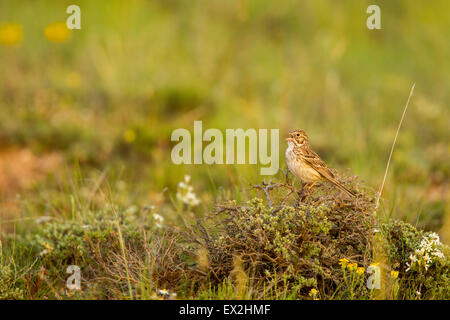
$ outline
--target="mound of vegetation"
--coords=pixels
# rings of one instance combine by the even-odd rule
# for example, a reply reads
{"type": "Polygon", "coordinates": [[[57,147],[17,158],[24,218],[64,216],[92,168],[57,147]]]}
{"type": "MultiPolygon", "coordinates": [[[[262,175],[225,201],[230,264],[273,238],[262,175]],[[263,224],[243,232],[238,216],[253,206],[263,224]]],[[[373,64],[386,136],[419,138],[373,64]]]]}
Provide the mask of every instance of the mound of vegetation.
{"type": "Polygon", "coordinates": [[[254,187],[260,193],[247,202],[225,201],[195,224],[181,227],[164,225],[150,209],[138,210],[134,208],[126,210],[108,206],[101,210],[75,214],[72,219],[59,221],[53,220],[43,223],[32,233],[3,238],[0,263],[0,299],[86,298],[90,299],[155,298],[180,298],[331,299],[371,299],[384,290],[384,298],[449,298],[449,269],[448,248],[440,243],[436,234],[422,232],[408,224],[396,221],[379,222],[374,215],[374,192],[365,187],[353,176],[339,180],[358,195],[352,200],[325,182],[312,189],[296,189],[286,183],[263,183],[254,187]],[[81,290],[69,290],[66,286],[68,265],[79,265],[82,275],[81,290]],[[367,285],[370,270],[378,266],[381,270],[383,286],[379,289],[367,285]],[[378,240],[382,238],[385,259],[381,261],[374,253],[378,240]]]}
{"type": "Polygon", "coordinates": [[[252,292],[258,296],[264,296],[264,291],[281,285],[296,296],[307,296],[310,290],[317,287],[323,296],[330,296],[342,282],[342,273],[339,263],[339,258],[346,257],[361,266],[368,266],[371,260],[371,243],[373,228],[375,221],[373,217],[374,198],[368,191],[364,190],[351,179],[343,183],[352,184],[359,189],[359,195],[352,200],[325,184],[311,192],[296,192],[288,184],[262,184],[254,187],[260,189],[266,197],[266,202],[259,198],[254,198],[245,204],[238,204],[234,201],[219,205],[216,211],[207,217],[205,223],[211,222],[212,226],[208,228],[201,224],[197,224],[197,231],[191,238],[207,250],[209,263],[208,269],[213,281],[223,282],[236,267],[236,258],[246,272],[253,287],[261,289],[252,292]],[[214,230],[213,234],[207,230],[214,230]]]}
{"type": "Polygon", "coordinates": [[[109,205],[102,210],[84,213],[69,220],[46,222],[33,233],[5,237],[3,267],[0,271],[0,282],[15,283],[14,287],[4,289],[3,298],[16,298],[20,295],[35,299],[60,298],[68,297],[104,299],[114,299],[133,298],[137,296],[144,297],[154,289],[154,277],[173,283],[180,282],[179,277],[185,273],[178,269],[178,264],[186,264],[182,260],[182,247],[178,245],[177,237],[171,229],[162,232],[158,229],[151,215],[138,215],[136,210],[120,210],[109,205]],[[66,268],[71,265],[79,266],[82,276],[81,283],[83,291],[68,291],[66,285],[69,275],[66,268]],[[19,261],[29,264],[13,274],[10,267],[19,261]]]}

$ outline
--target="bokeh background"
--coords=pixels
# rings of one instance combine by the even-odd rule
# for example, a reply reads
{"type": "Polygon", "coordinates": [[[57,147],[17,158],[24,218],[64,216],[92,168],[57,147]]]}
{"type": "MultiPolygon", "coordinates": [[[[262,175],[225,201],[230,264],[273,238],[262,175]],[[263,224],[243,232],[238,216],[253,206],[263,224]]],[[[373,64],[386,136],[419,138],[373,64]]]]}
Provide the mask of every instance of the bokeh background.
{"type": "Polygon", "coordinates": [[[395,132],[411,86],[416,83],[415,92],[398,140],[384,193],[383,213],[438,232],[446,243],[450,238],[449,178],[450,24],[450,3],[446,1],[306,1],[224,0],[193,1],[171,0],[147,1],[21,1],[3,0],[0,4],[0,224],[1,231],[26,230],[31,220],[39,216],[70,217],[76,199],[87,196],[92,207],[105,200],[93,195],[100,186],[107,186],[114,201],[124,206],[156,205],[162,211],[173,202],[178,182],[188,173],[201,202],[198,211],[208,211],[222,193],[244,198],[249,184],[261,181],[258,166],[231,166],[173,165],[170,158],[170,133],[177,128],[193,129],[193,120],[203,120],[203,128],[280,128],[280,160],[284,161],[284,133],[300,127],[308,132],[313,148],[332,166],[344,172],[347,168],[376,190],[380,185],[395,132]],[[65,29],[66,9],[71,3],[81,6],[81,31],[65,29]],[[372,3],[381,7],[381,30],[368,30],[366,9],[372,3]]]}

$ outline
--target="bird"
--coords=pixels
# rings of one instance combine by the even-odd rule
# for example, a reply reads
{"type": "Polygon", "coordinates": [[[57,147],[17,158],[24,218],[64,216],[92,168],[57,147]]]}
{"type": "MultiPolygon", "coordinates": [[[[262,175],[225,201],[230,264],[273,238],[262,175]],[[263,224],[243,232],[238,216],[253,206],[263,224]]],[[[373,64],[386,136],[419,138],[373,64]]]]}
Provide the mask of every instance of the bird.
{"type": "Polygon", "coordinates": [[[351,198],[355,197],[355,194],[337,181],[334,175],[325,163],[321,159],[316,152],[313,151],[310,145],[308,136],[304,130],[295,130],[289,132],[289,137],[285,140],[289,143],[285,153],[285,158],[288,169],[291,173],[303,182],[307,184],[312,188],[314,184],[321,180],[329,181],[339,189],[347,194],[351,198]]]}

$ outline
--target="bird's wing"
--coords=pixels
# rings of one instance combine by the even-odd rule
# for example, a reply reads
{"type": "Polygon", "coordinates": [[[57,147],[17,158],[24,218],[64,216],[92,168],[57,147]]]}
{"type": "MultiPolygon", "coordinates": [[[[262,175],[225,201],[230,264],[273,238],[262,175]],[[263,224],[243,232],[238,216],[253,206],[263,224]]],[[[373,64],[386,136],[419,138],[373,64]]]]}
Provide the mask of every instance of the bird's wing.
{"type": "Polygon", "coordinates": [[[320,158],[314,151],[310,149],[302,149],[302,156],[305,162],[307,163],[322,176],[322,177],[331,182],[335,185],[340,189],[345,192],[351,197],[355,197],[354,193],[345,187],[335,179],[334,175],[324,162],[320,158]]]}
{"type": "Polygon", "coordinates": [[[325,163],[325,162],[321,160],[319,156],[314,151],[309,148],[307,149],[303,149],[302,156],[305,162],[307,163],[323,177],[326,179],[330,180],[334,179],[334,175],[333,174],[325,163]]]}

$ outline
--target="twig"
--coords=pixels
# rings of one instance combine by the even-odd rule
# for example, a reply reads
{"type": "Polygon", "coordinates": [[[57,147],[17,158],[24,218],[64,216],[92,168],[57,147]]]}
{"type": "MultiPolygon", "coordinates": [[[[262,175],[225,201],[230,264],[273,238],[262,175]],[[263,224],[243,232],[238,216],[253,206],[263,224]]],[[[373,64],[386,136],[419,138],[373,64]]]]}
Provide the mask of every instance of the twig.
{"type": "Polygon", "coordinates": [[[258,189],[262,190],[264,193],[269,206],[272,207],[272,200],[271,202],[269,191],[277,187],[278,185],[279,184],[274,184],[271,182],[268,183],[264,182],[260,183],[262,184],[256,185],[252,185],[251,188],[258,189]]]}
{"type": "Polygon", "coordinates": [[[406,113],[409,103],[414,91],[415,86],[415,82],[411,88],[410,93],[403,111],[395,136],[390,152],[388,160],[383,179],[382,183],[378,192],[374,212],[375,215],[378,209],[381,195],[384,187],[392,156],[395,146],[400,129],[406,113]]]}

